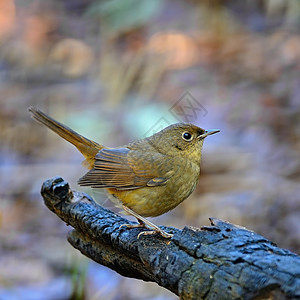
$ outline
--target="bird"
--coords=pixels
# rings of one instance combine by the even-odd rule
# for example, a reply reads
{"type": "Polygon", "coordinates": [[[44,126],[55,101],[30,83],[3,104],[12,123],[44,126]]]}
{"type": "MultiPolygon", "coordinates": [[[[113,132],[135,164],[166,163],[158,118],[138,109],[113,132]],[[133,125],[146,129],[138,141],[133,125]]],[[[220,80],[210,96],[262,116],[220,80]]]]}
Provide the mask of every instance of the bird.
{"type": "Polygon", "coordinates": [[[125,224],[126,228],[143,227],[149,229],[140,233],[145,235],[158,233],[165,238],[172,238],[172,234],[166,232],[145,218],[159,216],[175,208],[193,192],[199,180],[203,142],[206,137],[221,131],[218,129],[206,130],[190,123],[175,123],[148,137],[134,141],[120,147],[110,148],[84,137],[67,126],[54,119],[35,107],[28,108],[34,120],[44,125],[72,144],[81,152],[85,159],[83,164],[89,171],[78,180],[78,185],[107,189],[110,200],[118,207],[122,207],[125,213],[133,216],[138,220],[138,224],[125,224]]]}

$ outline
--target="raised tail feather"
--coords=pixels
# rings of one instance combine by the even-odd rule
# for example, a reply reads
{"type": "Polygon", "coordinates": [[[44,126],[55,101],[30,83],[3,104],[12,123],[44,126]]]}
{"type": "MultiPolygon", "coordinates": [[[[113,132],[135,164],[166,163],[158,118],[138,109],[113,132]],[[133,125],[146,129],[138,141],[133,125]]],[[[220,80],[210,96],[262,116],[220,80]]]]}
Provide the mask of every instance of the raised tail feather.
{"type": "Polygon", "coordinates": [[[84,163],[89,169],[93,168],[94,163],[96,154],[103,148],[105,148],[104,146],[88,139],[81,135],[65,125],[55,120],[35,107],[29,107],[28,109],[31,113],[33,118],[38,122],[44,125],[72,144],[83,154],[86,159],[87,165],[84,163]]]}

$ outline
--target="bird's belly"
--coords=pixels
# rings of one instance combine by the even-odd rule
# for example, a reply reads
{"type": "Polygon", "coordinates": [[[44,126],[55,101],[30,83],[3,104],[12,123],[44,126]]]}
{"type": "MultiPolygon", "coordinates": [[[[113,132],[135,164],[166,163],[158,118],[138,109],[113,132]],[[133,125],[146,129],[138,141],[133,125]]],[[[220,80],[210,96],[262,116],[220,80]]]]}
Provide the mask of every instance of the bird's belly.
{"type": "Polygon", "coordinates": [[[198,181],[200,170],[200,166],[192,165],[182,173],[177,173],[170,178],[164,186],[145,187],[133,190],[122,190],[109,189],[109,192],[113,194],[126,206],[133,210],[140,215],[146,217],[151,217],[158,216],[174,208],[187,198],[194,190],[198,181]]]}

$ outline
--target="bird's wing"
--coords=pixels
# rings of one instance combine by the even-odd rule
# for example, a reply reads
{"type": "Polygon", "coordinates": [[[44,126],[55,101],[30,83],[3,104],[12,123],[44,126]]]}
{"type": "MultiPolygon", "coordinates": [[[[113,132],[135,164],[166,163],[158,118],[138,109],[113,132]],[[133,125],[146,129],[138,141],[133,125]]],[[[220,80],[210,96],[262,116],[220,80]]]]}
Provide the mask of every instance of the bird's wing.
{"type": "Polygon", "coordinates": [[[127,148],[120,148],[116,149],[103,149],[97,153],[95,160],[95,164],[93,169],[79,179],[78,183],[83,186],[89,186],[99,188],[115,188],[121,190],[126,190],[135,189],[147,186],[153,186],[164,185],[170,177],[171,173],[168,167],[171,168],[170,164],[165,164],[166,157],[159,153],[147,153],[136,150],[131,150],[127,148]]]}

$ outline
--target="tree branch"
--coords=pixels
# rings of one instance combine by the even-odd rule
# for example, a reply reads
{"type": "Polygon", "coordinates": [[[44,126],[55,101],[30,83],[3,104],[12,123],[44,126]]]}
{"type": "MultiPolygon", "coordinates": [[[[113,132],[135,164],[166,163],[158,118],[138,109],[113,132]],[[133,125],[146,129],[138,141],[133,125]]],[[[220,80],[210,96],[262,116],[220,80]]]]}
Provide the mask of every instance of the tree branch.
{"type": "Polygon", "coordinates": [[[182,230],[168,227],[162,227],[166,231],[175,234],[171,239],[165,239],[158,235],[142,235],[137,239],[138,234],[145,229],[138,228],[128,229],[120,226],[131,222],[96,204],[90,196],[84,193],[70,190],[68,183],[59,177],[43,182],[41,193],[47,207],[66,223],[74,228],[68,235],[68,240],[71,245],[93,260],[114,270],[124,276],[155,282],[178,295],[183,299],[293,299],[300,298],[300,257],[290,251],[278,248],[275,244],[255,233],[244,228],[216,219],[210,219],[212,225],[201,229],[186,227],[182,230]]]}

